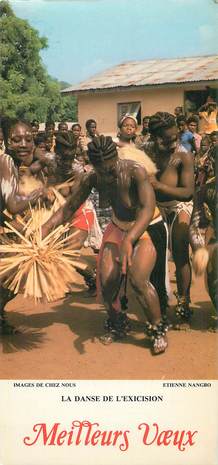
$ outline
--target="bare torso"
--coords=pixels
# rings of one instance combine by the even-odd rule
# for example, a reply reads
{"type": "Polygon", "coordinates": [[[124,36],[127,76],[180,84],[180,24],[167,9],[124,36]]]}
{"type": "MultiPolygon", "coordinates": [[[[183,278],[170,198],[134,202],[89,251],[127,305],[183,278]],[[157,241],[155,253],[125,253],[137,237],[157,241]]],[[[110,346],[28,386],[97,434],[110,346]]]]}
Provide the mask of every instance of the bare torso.
{"type": "Polygon", "coordinates": [[[118,163],[117,177],[111,182],[107,182],[103,179],[98,179],[96,175],[96,187],[99,191],[100,196],[102,194],[107,197],[108,203],[112,208],[115,215],[119,220],[124,221],[132,221],[136,219],[137,210],[140,206],[139,201],[137,187],[135,179],[135,172],[139,167],[136,163],[129,160],[119,160],[118,163]]]}
{"type": "MultiPolygon", "coordinates": [[[[167,185],[171,187],[182,187],[181,177],[183,166],[184,156],[186,156],[185,152],[175,152],[173,155],[165,157],[158,155],[154,155],[153,158],[155,162],[158,169],[157,178],[160,182],[167,185]]],[[[156,191],[156,197],[158,202],[162,202],[173,201],[172,197],[160,191],[156,191]]]]}

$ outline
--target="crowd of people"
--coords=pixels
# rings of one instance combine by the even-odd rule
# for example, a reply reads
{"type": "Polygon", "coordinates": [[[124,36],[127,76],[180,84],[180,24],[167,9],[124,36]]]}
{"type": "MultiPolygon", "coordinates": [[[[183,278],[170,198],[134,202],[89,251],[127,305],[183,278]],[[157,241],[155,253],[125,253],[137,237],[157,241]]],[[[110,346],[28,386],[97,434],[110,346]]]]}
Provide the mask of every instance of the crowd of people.
{"type": "MultiPolygon", "coordinates": [[[[213,305],[217,307],[217,262],[216,183],[217,111],[215,102],[209,101],[195,114],[186,118],[181,107],[177,107],[174,114],[159,112],[143,118],[141,134],[138,129],[138,121],[134,115],[126,114],[119,120],[117,137],[99,135],[95,119],[86,120],[86,134],[83,134],[80,123],[74,123],[69,129],[66,122],[59,122],[57,132],[53,121],[46,121],[44,131],[39,131],[39,122],[12,121],[0,130],[0,200],[1,214],[0,233],[5,234],[5,219],[9,213],[14,226],[19,229],[23,223],[16,220],[18,214],[25,216],[29,208],[40,200],[50,205],[52,201],[51,187],[56,187],[63,198],[63,203],[42,227],[43,238],[60,224],[70,223],[70,234],[74,232],[71,246],[74,251],[88,245],[92,248],[97,260],[96,270],[88,264],[83,270],[76,270],[83,276],[90,295],[102,298],[107,310],[104,333],[100,339],[105,344],[124,338],[131,328],[128,316],[127,277],[145,314],[145,331],[151,342],[152,354],[164,353],[168,344],[166,334],[170,325],[167,314],[170,289],[169,285],[168,266],[169,248],[175,264],[177,288],[176,329],[189,324],[192,316],[190,305],[190,294],[192,267],[190,261],[190,244],[193,252],[192,264],[197,274],[206,271],[209,292],[213,305]]],[[[14,331],[6,318],[5,307],[8,301],[15,296],[2,281],[0,291],[1,331],[6,334],[14,331]]]]}

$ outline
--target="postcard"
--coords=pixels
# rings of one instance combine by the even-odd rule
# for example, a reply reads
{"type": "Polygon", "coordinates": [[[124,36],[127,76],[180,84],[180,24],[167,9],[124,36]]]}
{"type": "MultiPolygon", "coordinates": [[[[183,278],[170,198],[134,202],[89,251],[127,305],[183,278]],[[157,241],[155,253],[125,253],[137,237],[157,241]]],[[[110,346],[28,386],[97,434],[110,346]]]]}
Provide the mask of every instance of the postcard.
{"type": "MultiPolygon", "coordinates": [[[[211,0],[135,0],[0,0],[1,45],[2,55],[1,73],[2,89],[0,147],[0,260],[1,350],[0,391],[0,465],[83,465],[87,462],[94,465],[218,465],[218,384],[216,290],[216,273],[212,257],[217,246],[212,206],[215,196],[214,148],[217,142],[216,103],[217,89],[216,19],[218,4],[211,0]],[[187,198],[195,159],[195,191],[204,184],[206,213],[200,224],[201,240],[208,243],[208,268],[199,277],[193,271],[195,257],[186,239],[193,222],[193,193],[187,198]],[[57,229],[42,237],[41,223],[47,224],[47,205],[57,229]],[[99,299],[100,287],[108,306],[99,299]],[[45,207],[36,202],[46,199],[45,207]]],[[[198,213],[194,195],[194,212],[198,213]]]]}

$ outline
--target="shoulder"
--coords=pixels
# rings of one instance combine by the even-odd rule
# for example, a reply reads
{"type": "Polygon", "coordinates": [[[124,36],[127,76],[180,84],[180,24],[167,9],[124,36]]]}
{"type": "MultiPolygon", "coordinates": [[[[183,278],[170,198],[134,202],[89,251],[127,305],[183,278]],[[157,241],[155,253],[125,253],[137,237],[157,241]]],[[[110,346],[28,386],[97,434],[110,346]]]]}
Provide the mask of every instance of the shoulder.
{"type": "Polygon", "coordinates": [[[13,163],[13,160],[11,156],[5,153],[3,153],[0,158],[0,162],[1,164],[6,163],[8,163],[12,161],[13,163]]]}
{"type": "Polygon", "coordinates": [[[11,170],[15,170],[15,167],[14,162],[11,156],[5,153],[0,156],[0,164],[1,170],[3,169],[7,169],[7,168],[11,170]]]}
{"type": "Polygon", "coordinates": [[[132,179],[134,179],[139,182],[148,179],[148,174],[144,166],[142,166],[139,162],[131,160],[122,160],[122,164],[123,162],[126,164],[126,168],[128,171],[128,172],[132,179]]]}
{"type": "Polygon", "coordinates": [[[183,166],[192,166],[194,162],[193,154],[191,152],[187,151],[186,152],[180,151],[182,152],[177,152],[177,158],[178,156],[181,160],[182,165],[183,163],[183,166]]]}
{"type": "Polygon", "coordinates": [[[187,136],[191,139],[195,138],[194,137],[193,133],[191,131],[187,131],[187,136]]]}
{"type": "Polygon", "coordinates": [[[189,131],[188,130],[184,132],[181,136],[181,140],[185,142],[190,141],[188,140],[193,139],[193,134],[189,131]]]}
{"type": "Polygon", "coordinates": [[[200,141],[201,139],[202,141],[202,136],[198,133],[196,133],[198,132],[194,133],[194,137],[195,139],[200,141]]]}
{"type": "Polygon", "coordinates": [[[128,169],[128,171],[130,171],[136,167],[140,167],[140,166],[136,161],[129,158],[123,158],[119,157],[118,161],[119,165],[119,170],[128,169]]]}

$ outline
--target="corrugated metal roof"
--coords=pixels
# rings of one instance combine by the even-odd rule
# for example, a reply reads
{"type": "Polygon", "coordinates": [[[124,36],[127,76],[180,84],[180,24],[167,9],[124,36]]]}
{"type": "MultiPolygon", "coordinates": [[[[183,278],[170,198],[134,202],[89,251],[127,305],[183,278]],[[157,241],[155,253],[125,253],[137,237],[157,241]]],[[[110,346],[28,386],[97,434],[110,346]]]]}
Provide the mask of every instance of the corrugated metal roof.
{"type": "Polygon", "coordinates": [[[205,56],[170,59],[166,59],[139,61],[134,61],[123,63],[94,76],[87,80],[63,90],[62,92],[78,92],[94,90],[112,89],[118,87],[122,87],[127,88],[133,86],[144,86],[193,82],[218,80],[218,54],[211,56],[205,56]]]}

